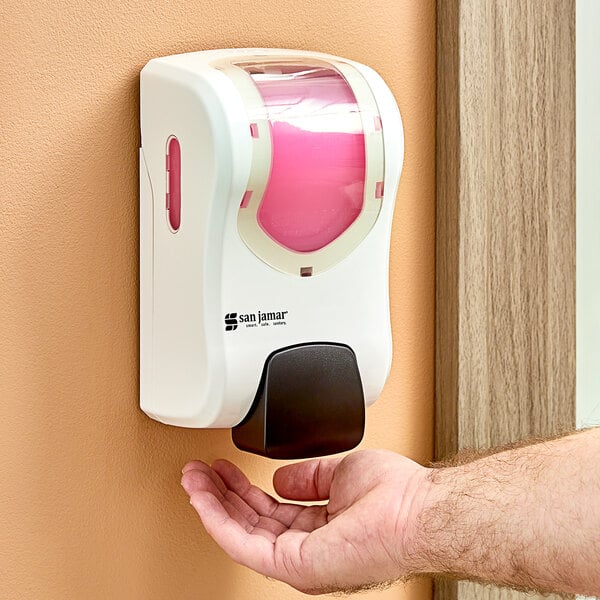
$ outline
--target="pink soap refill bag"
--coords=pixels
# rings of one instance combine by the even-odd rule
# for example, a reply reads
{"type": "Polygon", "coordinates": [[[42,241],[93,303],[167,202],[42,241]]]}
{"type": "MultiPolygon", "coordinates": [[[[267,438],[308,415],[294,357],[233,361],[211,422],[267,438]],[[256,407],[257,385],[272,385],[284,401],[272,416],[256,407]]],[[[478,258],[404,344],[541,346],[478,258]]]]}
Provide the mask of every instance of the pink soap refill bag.
{"type": "Polygon", "coordinates": [[[269,180],[257,216],[259,225],[271,238],[292,251],[309,252],[320,249],[333,241],[350,226],[360,213],[363,203],[365,172],[365,145],[359,109],[354,94],[345,79],[333,69],[289,66],[284,73],[250,73],[263,99],[268,116],[272,148],[272,159],[269,180]]]}

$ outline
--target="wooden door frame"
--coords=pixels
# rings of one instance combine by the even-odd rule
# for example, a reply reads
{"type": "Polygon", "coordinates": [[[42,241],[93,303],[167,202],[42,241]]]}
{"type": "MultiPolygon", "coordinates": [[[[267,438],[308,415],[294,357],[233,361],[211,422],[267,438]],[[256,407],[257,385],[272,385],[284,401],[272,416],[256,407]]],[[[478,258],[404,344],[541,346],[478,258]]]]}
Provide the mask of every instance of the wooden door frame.
{"type": "MultiPolygon", "coordinates": [[[[575,0],[437,0],[437,78],[436,355],[436,458],[441,459],[466,447],[485,448],[536,435],[550,435],[575,426],[575,0]]],[[[435,584],[436,599],[522,598],[520,593],[466,583],[446,582],[435,584]]]]}

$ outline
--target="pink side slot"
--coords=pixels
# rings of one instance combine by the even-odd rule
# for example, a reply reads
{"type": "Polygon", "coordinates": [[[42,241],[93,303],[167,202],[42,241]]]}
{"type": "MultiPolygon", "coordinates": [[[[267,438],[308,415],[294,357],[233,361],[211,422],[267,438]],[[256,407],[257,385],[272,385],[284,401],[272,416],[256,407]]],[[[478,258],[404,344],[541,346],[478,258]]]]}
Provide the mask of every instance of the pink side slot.
{"type": "Polygon", "coordinates": [[[181,151],[179,142],[177,138],[171,137],[169,140],[167,150],[167,177],[168,181],[167,186],[167,204],[168,218],[171,229],[175,232],[179,230],[181,222],[181,151]]]}

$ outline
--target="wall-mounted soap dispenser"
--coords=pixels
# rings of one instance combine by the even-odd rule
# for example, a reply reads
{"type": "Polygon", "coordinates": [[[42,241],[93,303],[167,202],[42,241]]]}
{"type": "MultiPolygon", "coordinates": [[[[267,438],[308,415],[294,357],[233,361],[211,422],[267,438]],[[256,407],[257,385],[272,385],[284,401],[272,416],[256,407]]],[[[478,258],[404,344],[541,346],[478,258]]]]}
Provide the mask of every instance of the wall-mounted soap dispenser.
{"type": "Polygon", "coordinates": [[[239,448],[274,458],[300,458],[349,450],[360,442],[364,430],[365,406],[374,402],[384,386],[392,358],[388,290],[388,257],[392,216],[403,156],[403,131],[399,112],[391,92],[377,73],[362,64],[320,53],[269,49],[231,49],[190,53],[151,60],[141,72],[140,229],[140,406],[150,417],[167,424],[198,428],[233,427],[233,440],[239,448]]]}

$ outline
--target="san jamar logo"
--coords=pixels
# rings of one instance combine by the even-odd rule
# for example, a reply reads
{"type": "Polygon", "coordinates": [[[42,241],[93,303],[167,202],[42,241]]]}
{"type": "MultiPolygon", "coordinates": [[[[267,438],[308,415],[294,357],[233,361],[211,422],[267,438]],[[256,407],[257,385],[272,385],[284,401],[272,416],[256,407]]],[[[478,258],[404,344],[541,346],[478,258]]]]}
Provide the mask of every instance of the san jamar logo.
{"type": "Polygon", "coordinates": [[[225,330],[227,331],[231,331],[236,330],[238,326],[237,313],[227,313],[225,316],[225,330]]]}
{"type": "Polygon", "coordinates": [[[287,316],[290,311],[280,311],[266,312],[260,310],[254,313],[240,313],[234,312],[225,314],[224,320],[225,324],[225,331],[235,331],[239,326],[243,325],[247,328],[252,328],[276,326],[287,325],[287,316]]]}

